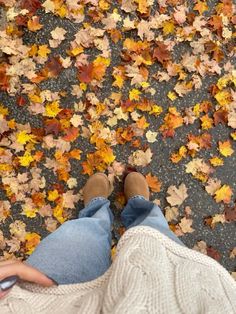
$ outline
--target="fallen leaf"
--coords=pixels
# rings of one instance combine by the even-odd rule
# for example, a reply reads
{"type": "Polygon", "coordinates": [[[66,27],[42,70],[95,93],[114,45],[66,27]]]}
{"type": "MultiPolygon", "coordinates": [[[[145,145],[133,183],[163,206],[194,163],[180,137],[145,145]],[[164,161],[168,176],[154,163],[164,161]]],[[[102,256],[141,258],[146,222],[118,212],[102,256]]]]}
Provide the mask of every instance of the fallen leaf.
{"type": "Polygon", "coordinates": [[[187,191],[187,189],[184,183],[182,183],[178,188],[175,186],[170,186],[167,191],[168,194],[170,195],[166,197],[166,198],[168,202],[171,206],[180,205],[181,205],[188,196],[187,191]]]}
{"type": "Polygon", "coordinates": [[[228,203],[230,203],[232,195],[233,195],[232,189],[227,185],[223,185],[222,187],[215,191],[215,199],[217,203],[222,201],[227,204],[228,203]]]}
{"type": "Polygon", "coordinates": [[[160,182],[156,176],[152,176],[151,173],[148,173],[145,177],[149,187],[150,188],[152,192],[160,192],[161,187],[162,183],[160,182]]]}

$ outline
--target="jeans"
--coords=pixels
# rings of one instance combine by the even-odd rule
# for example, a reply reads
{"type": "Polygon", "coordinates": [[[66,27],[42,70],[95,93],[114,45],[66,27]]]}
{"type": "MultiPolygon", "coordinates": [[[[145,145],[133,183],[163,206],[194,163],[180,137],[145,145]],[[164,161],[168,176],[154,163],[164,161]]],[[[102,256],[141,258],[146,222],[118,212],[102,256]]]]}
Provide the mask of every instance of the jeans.
{"type": "MultiPolygon", "coordinates": [[[[26,261],[26,263],[37,269],[59,284],[66,284],[81,283],[93,280],[104,274],[111,265],[111,242],[112,240],[111,231],[113,220],[113,215],[110,209],[110,201],[102,197],[98,197],[93,199],[80,213],[78,219],[70,220],[61,225],[58,229],[43,239],[32,254],[26,261]]],[[[135,196],[129,200],[121,215],[122,221],[126,229],[139,225],[149,226],[160,231],[179,244],[184,245],[170,229],[166,220],[160,208],[152,202],[148,201],[141,196],[135,196]]]]}

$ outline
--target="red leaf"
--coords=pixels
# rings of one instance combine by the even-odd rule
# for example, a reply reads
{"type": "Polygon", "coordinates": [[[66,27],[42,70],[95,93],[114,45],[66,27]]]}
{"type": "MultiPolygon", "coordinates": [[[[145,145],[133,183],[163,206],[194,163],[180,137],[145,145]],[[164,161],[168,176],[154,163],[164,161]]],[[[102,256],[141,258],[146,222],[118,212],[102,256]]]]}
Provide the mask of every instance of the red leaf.
{"type": "Polygon", "coordinates": [[[17,101],[17,105],[21,106],[21,107],[25,105],[27,101],[26,100],[24,96],[20,95],[17,97],[16,103],[17,101]]]}
{"type": "Polygon", "coordinates": [[[6,75],[6,73],[7,65],[5,64],[0,64],[0,90],[5,91],[6,91],[9,86],[9,76],[6,75]]]}
{"type": "Polygon", "coordinates": [[[37,9],[41,8],[41,2],[38,0],[22,0],[20,4],[20,6],[22,9],[26,9],[30,12],[29,13],[34,15],[37,10],[37,9]]]}
{"type": "Polygon", "coordinates": [[[69,142],[73,142],[76,138],[77,140],[77,138],[79,134],[79,129],[75,127],[72,127],[66,130],[66,134],[62,139],[69,142]]]}
{"type": "Polygon", "coordinates": [[[221,256],[219,252],[215,249],[211,247],[207,247],[207,255],[218,261],[221,259],[221,256]]]}
{"type": "Polygon", "coordinates": [[[90,83],[92,81],[93,65],[91,62],[90,64],[79,67],[78,79],[82,82],[85,83],[90,83]]]}

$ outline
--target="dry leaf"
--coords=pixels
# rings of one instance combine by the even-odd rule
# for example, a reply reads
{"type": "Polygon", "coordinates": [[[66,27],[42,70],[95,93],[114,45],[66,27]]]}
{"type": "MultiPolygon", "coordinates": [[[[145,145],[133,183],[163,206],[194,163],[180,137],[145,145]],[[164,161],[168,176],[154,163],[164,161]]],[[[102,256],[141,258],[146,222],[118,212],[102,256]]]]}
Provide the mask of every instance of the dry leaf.
{"type": "Polygon", "coordinates": [[[170,186],[167,191],[168,194],[170,195],[166,197],[166,198],[168,202],[171,206],[180,205],[181,205],[188,196],[187,191],[187,189],[184,183],[182,183],[178,188],[175,186],[170,186]]]}

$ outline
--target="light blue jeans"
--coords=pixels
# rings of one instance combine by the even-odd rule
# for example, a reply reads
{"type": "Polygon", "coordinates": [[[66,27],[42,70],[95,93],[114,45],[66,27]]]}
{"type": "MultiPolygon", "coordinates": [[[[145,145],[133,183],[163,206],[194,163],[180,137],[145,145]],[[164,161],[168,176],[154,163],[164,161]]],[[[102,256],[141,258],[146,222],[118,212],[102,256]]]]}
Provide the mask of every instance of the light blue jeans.
{"type": "MultiPolygon", "coordinates": [[[[104,274],[111,265],[111,242],[112,240],[111,231],[113,220],[113,215],[110,209],[110,201],[102,197],[99,197],[92,200],[80,213],[78,219],[70,220],[61,225],[58,229],[43,239],[32,254],[27,260],[26,263],[34,267],[52,279],[58,284],[64,284],[81,283],[93,280],[104,274]]],[[[184,245],[169,228],[168,224],[160,208],[152,202],[148,201],[141,196],[137,196],[130,199],[124,209],[121,215],[123,224],[127,229],[139,225],[149,226],[160,231],[179,244],[184,245]]]]}

